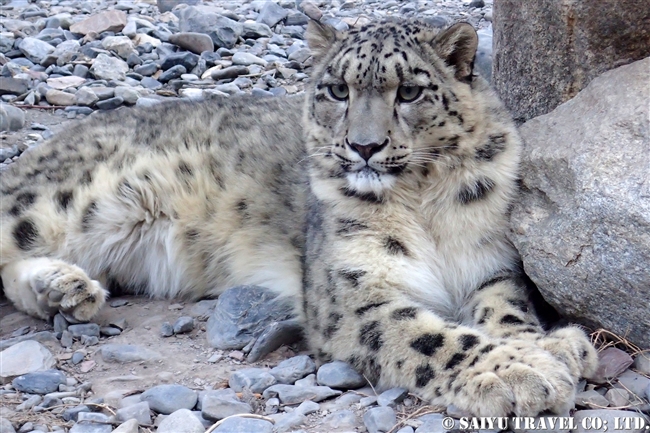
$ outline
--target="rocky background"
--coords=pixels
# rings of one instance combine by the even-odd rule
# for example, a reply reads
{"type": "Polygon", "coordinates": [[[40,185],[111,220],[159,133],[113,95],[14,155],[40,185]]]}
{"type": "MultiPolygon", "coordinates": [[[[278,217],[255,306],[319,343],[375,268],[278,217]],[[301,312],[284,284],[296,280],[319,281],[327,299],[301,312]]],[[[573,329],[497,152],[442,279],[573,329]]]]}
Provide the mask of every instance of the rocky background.
{"type": "MultiPolygon", "coordinates": [[[[189,304],[129,297],[113,299],[93,324],[75,324],[58,315],[50,325],[16,312],[5,300],[0,301],[0,432],[67,431],[72,433],[219,432],[290,432],[443,433],[442,418],[464,416],[456,407],[434,408],[400,388],[378,392],[345,363],[336,362],[317,367],[295,338],[296,325],[286,308],[261,287],[237,287],[217,299],[189,304]],[[262,306],[250,300],[270,297],[262,306]]],[[[358,1],[255,1],[161,0],[51,1],[0,0],[0,131],[0,171],[31,146],[37,146],[70,121],[96,111],[135,105],[147,106],[169,98],[201,98],[247,92],[266,98],[301,92],[310,73],[311,57],[303,38],[307,18],[319,19],[341,28],[390,15],[418,16],[440,27],[461,19],[479,28],[480,44],[477,70],[489,79],[492,75],[492,2],[479,0],[358,1]]],[[[603,327],[620,334],[599,333],[601,366],[594,378],[580,383],[573,414],[577,420],[594,415],[613,423],[613,417],[640,417],[650,412],[650,355],[640,352],[649,346],[649,189],[648,60],[605,73],[569,102],[521,127],[526,143],[522,201],[513,212],[513,241],[523,254],[526,270],[545,296],[559,310],[596,328],[603,327]]],[[[522,27],[541,14],[531,13],[521,20],[522,2],[496,0],[495,9],[504,11],[496,21],[494,81],[514,113],[531,99],[507,93],[509,67],[526,65],[525,59],[508,62],[503,50],[516,46],[544,65],[543,58],[522,41],[545,39],[522,27]]],[[[592,28],[610,35],[611,27],[628,29],[631,21],[647,22],[643,6],[637,3],[637,15],[615,8],[592,28]],[[624,27],[616,27],[620,14],[629,18],[624,27]]],[[[642,57],[612,61],[535,115],[547,113],[573,96],[603,71],[642,57]]],[[[538,69],[517,75],[525,84],[544,84],[561,75],[538,69]]],[[[618,431],[641,432],[643,427],[618,431]]],[[[584,56],[591,59],[589,43],[584,56]]]]}

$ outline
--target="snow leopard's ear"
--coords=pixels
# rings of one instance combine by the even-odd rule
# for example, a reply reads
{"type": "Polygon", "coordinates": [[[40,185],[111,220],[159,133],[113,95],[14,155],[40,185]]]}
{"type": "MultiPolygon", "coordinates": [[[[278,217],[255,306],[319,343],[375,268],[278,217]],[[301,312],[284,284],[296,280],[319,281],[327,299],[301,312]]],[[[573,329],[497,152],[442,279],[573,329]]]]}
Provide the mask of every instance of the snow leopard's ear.
{"type": "Polygon", "coordinates": [[[326,53],[336,40],[336,30],[331,26],[314,20],[310,20],[306,32],[306,37],[309,47],[315,58],[320,58],[326,53]]]}
{"type": "Polygon", "coordinates": [[[469,83],[472,79],[472,75],[478,43],[478,36],[474,28],[469,23],[458,23],[439,33],[433,42],[434,48],[437,54],[450,66],[454,68],[456,78],[460,81],[469,83]]]}

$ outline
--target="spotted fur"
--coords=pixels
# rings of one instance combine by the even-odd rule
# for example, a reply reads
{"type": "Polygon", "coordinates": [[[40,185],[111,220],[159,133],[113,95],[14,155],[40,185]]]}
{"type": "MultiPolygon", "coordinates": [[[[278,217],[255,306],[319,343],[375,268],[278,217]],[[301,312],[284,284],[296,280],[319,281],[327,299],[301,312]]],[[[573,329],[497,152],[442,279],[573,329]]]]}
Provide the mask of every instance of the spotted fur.
{"type": "Polygon", "coordinates": [[[0,175],[0,267],[6,295],[22,310],[45,319],[60,309],[83,320],[92,318],[105,302],[107,286],[160,297],[202,298],[239,284],[260,284],[294,300],[314,353],[324,362],[334,359],[348,361],[379,387],[404,386],[436,404],[453,404],[475,416],[533,415],[546,410],[564,412],[572,401],[577,378],[593,372],[596,356],[581,330],[566,327],[547,335],[540,325],[518,274],[516,253],[505,237],[508,208],[515,196],[520,140],[511,120],[485,82],[471,72],[478,38],[470,25],[459,24],[442,31],[416,21],[387,21],[340,32],[312,22],[306,35],[315,57],[311,83],[304,97],[258,99],[247,97],[193,103],[183,102],[95,115],[28,153],[0,175]]]}

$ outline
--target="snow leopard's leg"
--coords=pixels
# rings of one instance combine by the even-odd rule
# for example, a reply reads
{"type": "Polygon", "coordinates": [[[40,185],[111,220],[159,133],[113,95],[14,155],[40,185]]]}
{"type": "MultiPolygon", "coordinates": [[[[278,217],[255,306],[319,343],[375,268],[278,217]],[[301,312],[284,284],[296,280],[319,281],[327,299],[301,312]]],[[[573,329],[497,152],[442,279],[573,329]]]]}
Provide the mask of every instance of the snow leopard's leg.
{"type": "Polygon", "coordinates": [[[566,327],[557,329],[547,333],[543,330],[533,308],[523,283],[516,277],[509,275],[499,275],[481,284],[474,294],[473,299],[473,315],[474,323],[481,329],[491,336],[507,339],[523,339],[536,342],[538,346],[550,352],[567,366],[574,380],[583,377],[589,377],[594,373],[598,362],[597,353],[584,332],[579,327],[566,327]]]}
{"type": "Polygon", "coordinates": [[[30,258],[9,263],[3,267],[0,274],[2,279],[6,296],[21,310],[31,315],[48,320],[60,310],[69,314],[78,320],[83,321],[90,320],[102,307],[108,294],[98,281],[90,279],[83,270],[78,267],[59,260],[47,258],[30,258]]]}
{"type": "Polygon", "coordinates": [[[361,260],[373,266],[362,266],[357,255],[348,255],[341,261],[311,268],[305,276],[305,310],[310,343],[321,360],[340,359],[353,365],[371,381],[382,387],[406,387],[435,404],[453,404],[470,413],[479,416],[533,416],[547,410],[564,414],[574,402],[574,381],[565,365],[533,341],[491,337],[478,329],[449,322],[422,306],[408,301],[401,295],[398,282],[392,277],[394,269],[377,254],[373,260],[361,260]]]}
{"type": "MultiPolygon", "coordinates": [[[[341,359],[353,365],[368,379],[383,388],[400,386],[408,388],[434,404],[452,404],[476,416],[533,416],[548,409],[559,414],[566,412],[573,403],[574,383],[566,368],[548,352],[540,348],[533,342],[522,340],[504,340],[492,338],[473,328],[451,324],[433,313],[416,305],[376,294],[361,303],[342,297],[337,298],[338,309],[328,309],[324,302],[307,314],[320,316],[319,329],[320,339],[311,339],[321,357],[341,359]],[[345,308],[355,304],[361,307],[345,308]]],[[[349,289],[360,293],[366,276],[350,271],[338,271],[334,281],[357,279],[358,287],[349,289]]]]}

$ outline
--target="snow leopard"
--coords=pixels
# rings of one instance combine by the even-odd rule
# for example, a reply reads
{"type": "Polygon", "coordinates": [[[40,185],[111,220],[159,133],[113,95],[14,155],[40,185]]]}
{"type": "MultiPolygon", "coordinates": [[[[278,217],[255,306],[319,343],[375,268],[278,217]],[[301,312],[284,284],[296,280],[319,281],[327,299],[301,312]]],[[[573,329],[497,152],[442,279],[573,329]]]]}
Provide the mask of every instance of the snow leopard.
{"type": "Polygon", "coordinates": [[[473,26],[461,22],[443,30],[416,20],[393,19],[340,30],[311,21],[305,34],[314,59],[307,91],[295,97],[232,97],[198,102],[183,101],[97,113],[29,151],[0,174],[0,265],[5,294],[20,310],[45,320],[60,311],[81,320],[92,320],[113,289],[154,297],[195,299],[215,297],[230,287],[247,284],[266,287],[294,303],[309,345],[320,362],[339,360],[349,363],[379,388],[404,387],[433,404],[453,404],[467,413],[480,416],[534,415],[546,411],[565,414],[572,403],[577,381],[594,373],[598,357],[584,331],[574,325],[547,331],[541,325],[523,281],[517,252],[507,238],[509,205],[516,199],[521,141],[512,120],[486,81],[472,71],[478,39],[473,26]]]}

